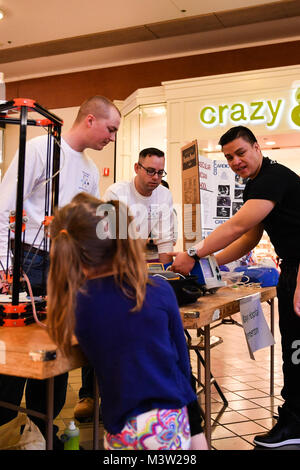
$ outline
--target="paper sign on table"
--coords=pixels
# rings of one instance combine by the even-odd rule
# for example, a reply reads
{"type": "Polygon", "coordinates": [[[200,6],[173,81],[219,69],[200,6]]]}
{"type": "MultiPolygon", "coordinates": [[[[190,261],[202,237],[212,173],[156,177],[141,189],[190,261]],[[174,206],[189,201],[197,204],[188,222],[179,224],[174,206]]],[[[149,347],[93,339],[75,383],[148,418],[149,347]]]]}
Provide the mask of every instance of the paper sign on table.
{"type": "Polygon", "coordinates": [[[253,353],[258,350],[275,344],[274,338],[265,319],[262,309],[260,299],[260,292],[241,299],[240,302],[240,311],[245,334],[251,358],[254,359],[253,353]]]}

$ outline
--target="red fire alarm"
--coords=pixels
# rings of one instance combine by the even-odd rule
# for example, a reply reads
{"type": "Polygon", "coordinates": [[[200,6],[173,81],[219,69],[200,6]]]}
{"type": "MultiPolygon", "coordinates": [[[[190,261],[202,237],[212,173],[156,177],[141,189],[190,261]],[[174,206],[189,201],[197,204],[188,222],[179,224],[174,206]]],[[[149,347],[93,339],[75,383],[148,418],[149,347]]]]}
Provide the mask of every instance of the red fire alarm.
{"type": "Polygon", "coordinates": [[[105,176],[109,176],[109,168],[103,168],[103,170],[102,175],[105,176]]]}

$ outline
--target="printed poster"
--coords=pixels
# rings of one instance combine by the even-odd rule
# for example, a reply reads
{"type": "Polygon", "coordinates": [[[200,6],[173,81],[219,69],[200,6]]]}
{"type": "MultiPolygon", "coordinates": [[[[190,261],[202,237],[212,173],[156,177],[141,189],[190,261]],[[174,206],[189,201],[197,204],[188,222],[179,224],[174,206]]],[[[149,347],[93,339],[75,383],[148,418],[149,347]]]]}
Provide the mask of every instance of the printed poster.
{"type": "Polygon", "coordinates": [[[202,237],[205,238],[208,234],[235,214],[243,204],[243,191],[247,180],[241,178],[232,171],[225,160],[213,160],[203,156],[199,156],[199,180],[201,205],[202,237]]]}

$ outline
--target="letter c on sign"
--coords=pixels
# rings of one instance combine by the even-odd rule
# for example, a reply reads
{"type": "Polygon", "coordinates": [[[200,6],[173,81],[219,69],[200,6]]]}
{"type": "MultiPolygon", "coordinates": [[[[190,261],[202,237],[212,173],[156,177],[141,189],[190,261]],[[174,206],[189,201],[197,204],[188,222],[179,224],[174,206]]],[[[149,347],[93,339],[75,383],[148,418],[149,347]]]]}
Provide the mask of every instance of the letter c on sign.
{"type": "Polygon", "coordinates": [[[210,106],[207,106],[202,109],[200,113],[200,121],[207,125],[211,125],[216,122],[216,117],[213,115],[216,113],[216,109],[210,106]],[[205,118],[206,113],[208,113],[208,118],[205,118]]]}

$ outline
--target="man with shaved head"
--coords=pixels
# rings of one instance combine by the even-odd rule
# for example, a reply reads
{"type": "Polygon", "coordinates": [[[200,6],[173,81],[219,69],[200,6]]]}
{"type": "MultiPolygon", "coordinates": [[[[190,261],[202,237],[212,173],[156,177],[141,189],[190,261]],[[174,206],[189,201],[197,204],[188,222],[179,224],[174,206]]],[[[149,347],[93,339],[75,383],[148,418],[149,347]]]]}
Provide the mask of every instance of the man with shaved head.
{"type": "Polygon", "coordinates": [[[111,141],[115,141],[115,135],[118,129],[120,122],[120,113],[116,106],[111,101],[104,97],[97,95],[85,101],[80,107],[76,118],[70,130],[63,135],[63,139],[75,150],[82,153],[86,148],[90,148],[94,150],[101,150],[111,141]]]}

